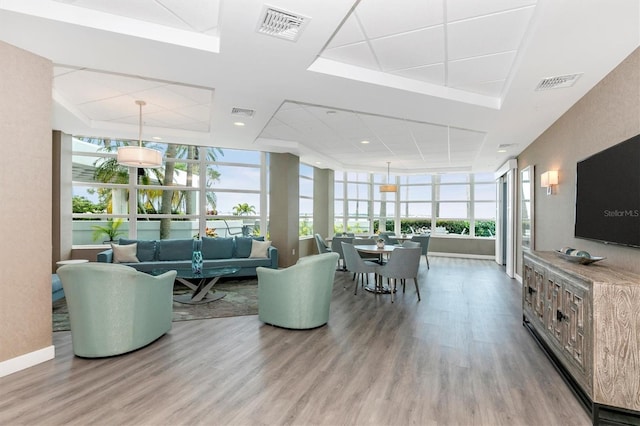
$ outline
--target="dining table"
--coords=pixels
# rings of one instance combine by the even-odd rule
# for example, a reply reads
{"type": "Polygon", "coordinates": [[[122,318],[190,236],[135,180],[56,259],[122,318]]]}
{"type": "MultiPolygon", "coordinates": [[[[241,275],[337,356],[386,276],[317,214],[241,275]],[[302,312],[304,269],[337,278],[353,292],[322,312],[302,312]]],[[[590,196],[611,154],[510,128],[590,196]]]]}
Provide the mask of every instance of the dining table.
{"type": "MultiPolygon", "coordinates": [[[[385,244],[384,246],[380,247],[374,244],[375,245],[354,245],[354,247],[359,253],[368,254],[377,254],[379,259],[377,263],[384,264],[385,257],[388,257],[394,250],[402,248],[402,246],[385,244]]],[[[391,290],[389,286],[384,284],[382,278],[376,274],[374,286],[368,285],[364,287],[366,291],[378,294],[390,294],[391,290]]]]}

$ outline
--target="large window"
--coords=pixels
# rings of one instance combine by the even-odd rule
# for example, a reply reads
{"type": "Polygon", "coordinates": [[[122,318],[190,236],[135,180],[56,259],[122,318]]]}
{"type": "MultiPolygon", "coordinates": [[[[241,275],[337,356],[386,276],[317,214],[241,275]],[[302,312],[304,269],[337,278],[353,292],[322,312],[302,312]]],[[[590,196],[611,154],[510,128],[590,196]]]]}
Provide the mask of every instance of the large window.
{"type": "Polygon", "coordinates": [[[314,185],[313,179],[314,167],[301,163],[299,167],[299,236],[309,236],[313,235],[313,195],[314,185]]]}
{"type": "Polygon", "coordinates": [[[479,174],[447,174],[392,176],[390,181],[399,185],[399,191],[382,193],[378,190],[380,185],[387,182],[387,176],[382,174],[335,172],[335,233],[354,232],[358,234],[371,234],[383,229],[401,233],[411,233],[426,230],[436,233],[452,235],[468,235],[478,237],[491,237],[495,236],[496,200],[495,182],[491,173],[479,174]]]}
{"type": "Polygon", "coordinates": [[[372,187],[371,178],[368,173],[344,172],[335,171],[334,175],[335,183],[334,193],[335,197],[334,210],[334,233],[339,234],[344,233],[367,234],[372,232],[372,228],[371,191],[372,187]]]}
{"type": "Polygon", "coordinates": [[[122,142],[103,139],[73,138],[73,217],[74,221],[73,244],[100,244],[112,238],[126,237],[146,239],[189,238],[199,234],[224,236],[240,234],[256,234],[260,232],[261,194],[265,185],[261,178],[265,155],[257,152],[173,144],[148,144],[164,152],[164,166],[157,169],[141,169],[122,166],[116,163],[116,149],[122,142]]]}

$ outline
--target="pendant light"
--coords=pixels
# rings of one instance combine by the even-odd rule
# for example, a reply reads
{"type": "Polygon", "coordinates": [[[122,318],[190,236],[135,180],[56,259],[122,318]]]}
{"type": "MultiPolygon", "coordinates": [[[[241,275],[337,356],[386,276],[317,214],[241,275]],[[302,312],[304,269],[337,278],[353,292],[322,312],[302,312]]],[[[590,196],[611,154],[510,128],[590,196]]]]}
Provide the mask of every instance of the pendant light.
{"type": "Polygon", "coordinates": [[[390,183],[390,162],[387,162],[388,168],[387,180],[387,184],[380,185],[380,192],[397,192],[398,188],[397,185],[393,184],[390,183]]]}
{"type": "Polygon", "coordinates": [[[146,168],[158,168],[162,166],[162,154],[160,151],[142,146],[142,106],[146,105],[146,102],[141,100],[136,100],[135,102],[139,107],[139,138],[138,145],[125,146],[118,148],[117,155],[117,162],[122,165],[131,167],[146,168]]]}

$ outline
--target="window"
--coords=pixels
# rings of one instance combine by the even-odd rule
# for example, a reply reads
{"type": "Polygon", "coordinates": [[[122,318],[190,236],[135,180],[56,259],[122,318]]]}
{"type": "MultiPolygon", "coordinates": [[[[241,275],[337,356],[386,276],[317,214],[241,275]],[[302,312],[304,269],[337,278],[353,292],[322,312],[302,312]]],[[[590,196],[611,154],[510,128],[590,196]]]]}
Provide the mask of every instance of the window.
{"type": "Polygon", "coordinates": [[[262,181],[263,155],[257,152],[173,144],[147,143],[146,145],[164,151],[165,165],[157,169],[140,169],[121,166],[116,161],[116,149],[124,142],[105,139],[74,137],[72,150],[73,174],[73,244],[80,245],[102,243],[113,237],[127,237],[145,239],[191,238],[203,231],[210,235],[256,234],[260,232],[261,194],[265,185],[262,181]],[[99,229],[113,227],[118,224],[117,235],[99,229]]]}
{"type": "Polygon", "coordinates": [[[370,176],[368,173],[348,172],[341,172],[337,171],[334,173],[335,179],[335,190],[334,233],[339,234],[346,232],[358,234],[367,234],[372,233],[370,200],[371,198],[371,187],[370,176]]]}
{"type": "Polygon", "coordinates": [[[335,172],[335,230],[337,234],[345,230],[362,234],[378,232],[383,227],[397,233],[409,233],[427,229],[435,233],[454,235],[467,235],[479,237],[491,237],[495,236],[496,194],[494,179],[492,173],[476,174],[459,173],[455,174],[411,175],[392,178],[392,182],[399,184],[399,191],[395,193],[380,193],[377,187],[388,180],[386,174],[372,174],[335,172]],[[365,191],[371,195],[367,197],[363,195],[365,191]]]}
{"type": "Polygon", "coordinates": [[[401,233],[413,233],[418,231],[431,229],[432,225],[433,193],[434,190],[433,179],[432,175],[422,175],[412,176],[402,176],[400,179],[400,189],[401,201],[400,205],[401,233]]]}
{"type": "Polygon", "coordinates": [[[299,236],[313,236],[313,189],[314,183],[313,179],[314,167],[301,163],[299,167],[299,232],[299,236]]]}

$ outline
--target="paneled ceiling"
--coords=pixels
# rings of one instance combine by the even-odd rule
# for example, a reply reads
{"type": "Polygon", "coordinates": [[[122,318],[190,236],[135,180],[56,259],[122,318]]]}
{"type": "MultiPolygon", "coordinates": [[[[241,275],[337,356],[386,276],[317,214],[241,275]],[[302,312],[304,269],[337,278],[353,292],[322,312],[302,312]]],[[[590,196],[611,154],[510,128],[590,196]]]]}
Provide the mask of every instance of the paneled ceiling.
{"type": "Polygon", "coordinates": [[[144,139],[159,138],[168,142],[294,153],[307,163],[321,167],[369,171],[386,171],[387,160],[395,173],[466,171],[493,171],[510,158],[516,156],[640,44],[640,2],[625,0],[346,0],[303,1],[275,0],[267,4],[254,0],[4,0],[0,2],[0,40],[48,58],[54,63],[53,88],[53,128],[77,135],[137,139],[138,108],[134,100],[143,99],[144,139]],[[573,83],[551,90],[535,90],[543,78],[577,74],[573,83]],[[258,31],[268,7],[282,21],[268,21],[274,37],[258,31]],[[276,36],[294,34],[293,41],[276,36]]]}

